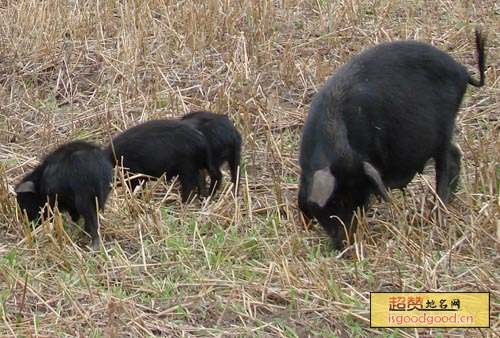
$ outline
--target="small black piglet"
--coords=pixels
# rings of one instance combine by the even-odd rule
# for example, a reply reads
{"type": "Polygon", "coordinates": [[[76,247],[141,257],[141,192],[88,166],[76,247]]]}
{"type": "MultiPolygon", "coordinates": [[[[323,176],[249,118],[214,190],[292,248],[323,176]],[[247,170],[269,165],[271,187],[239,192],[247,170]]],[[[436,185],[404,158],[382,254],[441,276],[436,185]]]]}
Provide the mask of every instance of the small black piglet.
{"type": "Polygon", "coordinates": [[[199,111],[190,113],[182,117],[182,121],[190,124],[197,129],[202,132],[206,139],[211,150],[215,176],[211,176],[210,189],[210,193],[215,193],[220,186],[222,179],[222,174],[220,168],[227,161],[231,174],[231,182],[236,186],[238,179],[238,166],[240,162],[240,158],[242,139],[239,132],[227,116],[205,111],[199,111]]]}
{"type": "MultiPolygon", "coordinates": [[[[197,186],[199,195],[203,196],[207,195],[205,183],[201,181],[200,171],[205,170],[211,175],[215,175],[213,168],[211,151],[203,134],[193,127],[181,121],[167,120],[151,120],[128,129],[116,136],[105,150],[108,158],[114,163],[121,165],[130,172],[143,174],[155,177],[159,177],[166,173],[167,180],[179,174],[181,185],[181,192],[182,202],[186,202],[190,198],[197,186]]],[[[129,181],[132,189],[140,183],[140,178],[134,178],[129,181]]]]}
{"type": "Polygon", "coordinates": [[[57,204],[59,209],[67,211],[75,222],[82,216],[85,221],[84,230],[91,235],[93,249],[98,251],[100,244],[98,233],[97,206],[102,211],[110,191],[110,185],[113,173],[113,169],[104,153],[98,146],[81,141],[74,141],[61,146],[47,156],[42,163],[26,176],[22,180],[15,188],[17,201],[21,209],[25,210],[30,221],[35,221],[46,203],[53,207],[57,204]]]}

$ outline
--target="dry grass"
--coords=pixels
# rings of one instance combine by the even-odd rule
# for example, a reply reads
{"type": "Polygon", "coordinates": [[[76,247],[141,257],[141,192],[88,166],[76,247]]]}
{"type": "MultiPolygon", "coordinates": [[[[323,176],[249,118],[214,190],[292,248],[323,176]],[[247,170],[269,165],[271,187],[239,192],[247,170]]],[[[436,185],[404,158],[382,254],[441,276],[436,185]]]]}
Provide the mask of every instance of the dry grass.
{"type": "Polygon", "coordinates": [[[500,7],[496,1],[369,1],[361,0],[319,1],[219,0],[197,1],[55,1],[0,1],[0,336],[9,336],[301,336],[498,336],[500,332],[500,245],[499,196],[500,181],[499,60],[500,7]],[[413,38],[431,42],[477,72],[472,30],[478,25],[488,33],[488,63],[486,87],[468,90],[458,117],[456,139],[464,154],[460,188],[447,211],[434,209],[434,176],[432,171],[415,179],[404,195],[393,191],[394,203],[376,203],[363,219],[357,245],[346,253],[332,252],[327,237],[317,225],[307,229],[300,221],[296,206],[299,136],[311,97],[339,65],[370,45],[386,40],[413,38]],[[105,250],[95,255],[83,248],[90,240],[78,230],[68,231],[65,219],[55,210],[53,220],[34,230],[23,224],[12,193],[15,183],[57,145],[76,138],[105,144],[111,135],[140,122],[159,117],[175,117],[200,108],[228,114],[242,132],[244,139],[242,182],[236,199],[227,187],[214,201],[181,205],[177,185],[161,181],[147,186],[140,199],[121,188],[114,189],[100,221],[105,250]],[[369,291],[491,291],[491,329],[459,329],[377,330],[369,328],[369,291]]]}

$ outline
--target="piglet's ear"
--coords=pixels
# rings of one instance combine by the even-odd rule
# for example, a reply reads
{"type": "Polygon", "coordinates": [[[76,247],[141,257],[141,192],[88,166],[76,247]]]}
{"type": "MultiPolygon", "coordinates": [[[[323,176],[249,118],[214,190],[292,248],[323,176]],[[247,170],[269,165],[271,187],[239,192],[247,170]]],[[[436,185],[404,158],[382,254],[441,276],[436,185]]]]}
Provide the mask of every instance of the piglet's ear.
{"type": "Polygon", "coordinates": [[[30,192],[34,193],[35,191],[35,185],[33,181],[25,181],[18,185],[15,190],[16,193],[25,193],[30,192]]]}
{"type": "Polygon", "coordinates": [[[320,170],[315,171],[313,178],[311,194],[309,196],[308,201],[317,204],[321,207],[325,207],[324,206],[333,192],[335,183],[335,178],[328,167],[325,168],[320,170]]]}
{"type": "Polygon", "coordinates": [[[380,194],[385,201],[389,201],[389,197],[387,193],[387,188],[383,182],[383,181],[378,170],[374,167],[368,162],[364,161],[366,162],[363,162],[363,169],[365,173],[375,185],[377,188],[380,194]]]}

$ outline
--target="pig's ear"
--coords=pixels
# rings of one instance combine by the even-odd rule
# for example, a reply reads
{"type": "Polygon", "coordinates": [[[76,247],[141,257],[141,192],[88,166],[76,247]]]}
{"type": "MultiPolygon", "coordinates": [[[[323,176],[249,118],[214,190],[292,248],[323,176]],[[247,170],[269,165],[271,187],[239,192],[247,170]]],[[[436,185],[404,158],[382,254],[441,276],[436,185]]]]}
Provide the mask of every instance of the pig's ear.
{"type": "Polygon", "coordinates": [[[387,193],[387,188],[383,182],[383,181],[378,170],[374,167],[370,163],[365,161],[364,163],[363,161],[363,168],[364,172],[370,179],[377,189],[384,200],[387,201],[389,200],[389,197],[387,193]]]}
{"type": "Polygon", "coordinates": [[[33,181],[25,181],[18,185],[15,190],[16,193],[26,193],[28,192],[35,193],[35,185],[33,181]]]}
{"type": "Polygon", "coordinates": [[[333,192],[335,183],[335,178],[332,174],[329,167],[316,171],[313,176],[312,188],[308,200],[310,202],[318,204],[320,207],[324,207],[324,206],[333,192]]]}

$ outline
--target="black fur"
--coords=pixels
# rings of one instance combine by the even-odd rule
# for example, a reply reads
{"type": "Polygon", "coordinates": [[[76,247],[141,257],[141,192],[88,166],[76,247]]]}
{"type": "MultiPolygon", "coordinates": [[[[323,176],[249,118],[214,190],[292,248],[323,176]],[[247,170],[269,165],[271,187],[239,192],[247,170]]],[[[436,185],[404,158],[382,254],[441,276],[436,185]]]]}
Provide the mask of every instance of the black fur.
{"type": "MultiPolygon", "coordinates": [[[[206,140],[201,132],[189,125],[181,121],[163,120],[152,120],[128,129],[114,138],[112,142],[105,150],[109,159],[114,163],[121,164],[131,172],[144,174],[155,177],[159,177],[166,173],[167,180],[179,174],[182,189],[181,194],[183,203],[187,201],[197,185],[199,195],[206,195],[206,188],[204,182],[199,181],[199,172],[206,169],[210,174],[214,174],[211,153],[206,140]]],[[[139,178],[130,181],[132,188],[139,184],[139,178]]]]}
{"type": "Polygon", "coordinates": [[[92,248],[99,249],[99,242],[96,203],[96,198],[100,210],[102,210],[109,194],[113,171],[112,167],[101,149],[95,145],[80,141],[75,141],[63,145],[47,156],[44,161],[25,177],[16,187],[17,200],[20,208],[26,210],[29,220],[33,221],[37,219],[40,211],[48,200],[51,207],[57,203],[60,210],[67,210],[74,222],[82,216],[85,220],[85,231],[92,236],[92,248]]]}
{"type": "Polygon", "coordinates": [[[204,111],[200,111],[187,114],[181,120],[190,124],[203,133],[211,150],[214,169],[214,175],[211,176],[210,193],[215,193],[221,184],[222,178],[222,174],[220,168],[224,162],[228,162],[231,174],[231,180],[235,187],[238,180],[238,167],[240,160],[241,146],[242,140],[241,135],[227,116],[204,111]]]}
{"type": "MultiPolygon", "coordinates": [[[[451,142],[456,115],[468,84],[478,87],[484,85],[484,38],[476,31],[476,44],[480,77],[480,81],[473,79],[462,65],[443,52],[428,44],[415,41],[401,41],[381,44],[367,50],[353,58],[336,72],[317,94],[311,104],[302,135],[300,154],[301,177],[298,199],[300,209],[310,218],[315,217],[331,237],[336,248],[341,248],[346,237],[341,221],[346,225],[351,234],[355,231],[355,225],[350,229],[353,213],[359,207],[365,207],[372,193],[386,197],[385,188],[403,188],[409,183],[417,172],[421,172],[429,158],[435,158],[437,194],[445,204],[448,200],[449,193],[455,189],[460,169],[460,151],[451,142]],[[335,180],[332,193],[322,207],[310,201],[313,188],[313,178],[316,172],[327,167],[335,180]],[[370,176],[367,172],[376,172],[381,179],[380,184],[376,184],[376,175],[370,176]]],[[[319,191],[328,194],[329,190],[317,185],[319,191]]]]}

